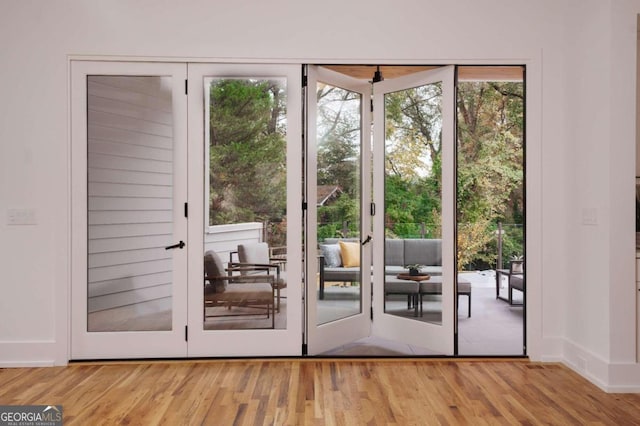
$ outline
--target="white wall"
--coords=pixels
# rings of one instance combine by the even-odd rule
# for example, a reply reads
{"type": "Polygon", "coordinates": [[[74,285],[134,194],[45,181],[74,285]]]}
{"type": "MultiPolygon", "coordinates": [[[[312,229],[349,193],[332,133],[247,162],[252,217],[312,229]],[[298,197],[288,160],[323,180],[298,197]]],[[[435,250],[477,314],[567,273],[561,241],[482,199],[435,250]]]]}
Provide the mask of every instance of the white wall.
{"type": "Polygon", "coordinates": [[[1,0],[0,49],[3,65],[0,69],[0,174],[0,215],[10,208],[35,208],[38,224],[30,226],[7,226],[4,220],[0,223],[0,364],[65,362],[67,358],[69,231],[68,55],[198,58],[257,59],[346,62],[465,63],[486,62],[528,62],[529,118],[528,129],[528,199],[530,203],[528,267],[530,291],[529,330],[533,345],[528,348],[534,359],[563,360],[604,387],[640,386],[632,343],[635,338],[635,306],[630,302],[634,281],[633,254],[633,202],[635,104],[627,93],[635,94],[635,15],[640,8],[634,0],[546,0],[529,3],[521,0],[448,1],[444,0],[348,1],[328,0],[320,5],[294,0],[213,2],[205,0],[193,1],[114,1],[106,2],[79,0],[55,2],[1,0]],[[583,210],[597,213],[597,225],[582,225],[583,210]]]}

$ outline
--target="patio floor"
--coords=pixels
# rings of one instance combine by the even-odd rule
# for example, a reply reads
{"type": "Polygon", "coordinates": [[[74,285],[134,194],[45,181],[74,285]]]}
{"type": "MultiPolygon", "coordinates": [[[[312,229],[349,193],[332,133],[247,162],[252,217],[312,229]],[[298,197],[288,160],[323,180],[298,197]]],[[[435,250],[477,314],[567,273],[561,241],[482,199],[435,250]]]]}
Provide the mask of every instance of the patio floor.
{"type": "MultiPolygon", "coordinates": [[[[458,312],[458,354],[465,356],[523,356],[523,307],[518,305],[511,306],[505,301],[496,298],[494,270],[464,273],[466,279],[472,283],[472,316],[467,318],[467,297],[461,297],[458,312]]],[[[418,347],[374,337],[368,337],[337,348],[322,354],[329,356],[412,356],[439,355],[430,349],[426,343],[424,347],[418,347]]],[[[399,300],[391,303],[404,315],[413,315],[406,308],[406,301],[399,300]]],[[[523,294],[514,290],[514,302],[521,303],[523,294]]],[[[501,296],[506,297],[506,277],[501,288],[501,296]]],[[[433,322],[434,316],[424,315],[423,320],[433,322]]],[[[425,302],[425,310],[430,303],[437,307],[437,301],[425,302]]]]}

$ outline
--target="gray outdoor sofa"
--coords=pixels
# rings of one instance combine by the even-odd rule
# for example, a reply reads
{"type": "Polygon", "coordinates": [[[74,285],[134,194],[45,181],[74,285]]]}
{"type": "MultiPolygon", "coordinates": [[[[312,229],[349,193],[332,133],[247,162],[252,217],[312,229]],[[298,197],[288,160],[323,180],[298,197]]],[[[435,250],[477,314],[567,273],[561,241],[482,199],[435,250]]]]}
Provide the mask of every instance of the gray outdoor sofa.
{"type": "MultiPolygon", "coordinates": [[[[399,280],[394,278],[399,274],[408,274],[407,265],[421,265],[421,272],[434,276],[442,276],[442,248],[441,239],[385,239],[385,275],[394,276],[386,280],[385,285],[385,295],[394,294],[408,295],[415,303],[415,313],[418,317],[418,306],[422,307],[422,295],[441,295],[442,281],[438,279],[421,282],[399,280]]],[[[319,298],[324,299],[325,281],[336,282],[360,282],[360,267],[346,267],[341,264],[335,265],[339,261],[335,255],[331,256],[331,251],[335,251],[335,246],[341,241],[357,242],[357,239],[349,239],[327,238],[320,246],[320,281],[319,298]],[[328,263],[326,257],[333,257],[332,263],[328,263]]],[[[457,297],[462,295],[468,297],[468,317],[471,317],[471,283],[459,274],[457,297]]]]}
{"type": "MultiPolygon", "coordinates": [[[[442,275],[441,239],[385,239],[385,275],[395,275],[409,272],[405,265],[416,264],[422,265],[421,271],[430,275],[442,275]]],[[[360,282],[360,267],[345,267],[341,264],[335,265],[327,262],[325,256],[330,248],[325,247],[337,245],[339,241],[359,241],[356,239],[349,239],[327,238],[320,246],[320,257],[319,261],[320,275],[320,299],[324,299],[324,281],[339,282],[360,282]]]]}

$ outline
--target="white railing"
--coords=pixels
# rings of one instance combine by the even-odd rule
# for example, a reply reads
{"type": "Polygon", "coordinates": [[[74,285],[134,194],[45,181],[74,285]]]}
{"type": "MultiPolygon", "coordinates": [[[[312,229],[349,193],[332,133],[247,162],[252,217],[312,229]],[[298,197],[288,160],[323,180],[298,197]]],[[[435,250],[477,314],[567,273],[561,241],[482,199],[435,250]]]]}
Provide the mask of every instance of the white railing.
{"type": "Polygon", "coordinates": [[[205,242],[204,246],[204,250],[214,250],[224,262],[228,261],[230,252],[237,250],[238,244],[257,242],[261,242],[263,237],[263,224],[259,222],[247,222],[249,223],[230,224],[210,226],[205,234],[204,238],[205,242]]]}

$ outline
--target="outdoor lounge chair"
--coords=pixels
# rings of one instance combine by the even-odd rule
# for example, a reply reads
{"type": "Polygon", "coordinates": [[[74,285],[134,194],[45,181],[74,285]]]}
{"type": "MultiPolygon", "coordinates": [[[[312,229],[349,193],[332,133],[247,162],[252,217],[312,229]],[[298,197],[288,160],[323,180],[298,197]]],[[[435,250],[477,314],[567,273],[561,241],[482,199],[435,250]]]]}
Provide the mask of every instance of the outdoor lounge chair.
{"type": "Polygon", "coordinates": [[[231,252],[229,265],[237,271],[244,275],[248,276],[260,274],[268,274],[273,276],[273,286],[276,293],[276,312],[280,312],[280,299],[285,297],[281,295],[281,290],[287,287],[286,277],[284,269],[285,265],[285,261],[282,254],[276,257],[271,256],[271,251],[267,243],[262,242],[258,243],[241,244],[237,246],[237,252],[231,252]],[[237,255],[238,260],[234,261],[234,255],[237,255]]]}
{"type": "Polygon", "coordinates": [[[524,273],[513,272],[513,267],[514,263],[512,262],[510,266],[510,273],[508,281],[508,301],[510,305],[518,305],[521,303],[513,304],[513,289],[518,290],[524,293],[525,287],[524,273]]]}
{"type": "Polygon", "coordinates": [[[263,273],[251,275],[234,275],[234,268],[229,268],[225,270],[219,257],[214,251],[206,251],[204,258],[204,318],[216,316],[228,316],[257,315],[253,313],[237,313],[232,311],[234,307],[252,308],[265,313],[267,318],[271,318],[271,328],[275,327],[274,284],[274,276],[263,273]],[[223,307],[228,312],[224,314],[207,315],[207,307],[223,307]]]}

